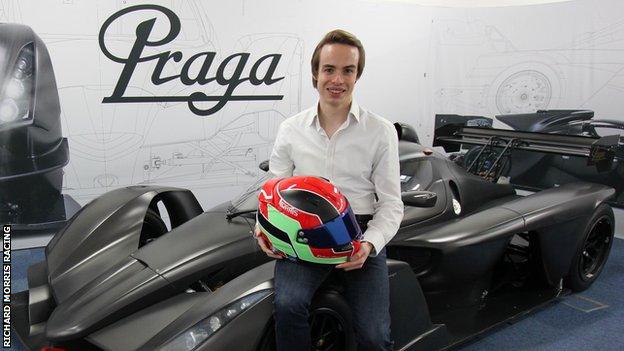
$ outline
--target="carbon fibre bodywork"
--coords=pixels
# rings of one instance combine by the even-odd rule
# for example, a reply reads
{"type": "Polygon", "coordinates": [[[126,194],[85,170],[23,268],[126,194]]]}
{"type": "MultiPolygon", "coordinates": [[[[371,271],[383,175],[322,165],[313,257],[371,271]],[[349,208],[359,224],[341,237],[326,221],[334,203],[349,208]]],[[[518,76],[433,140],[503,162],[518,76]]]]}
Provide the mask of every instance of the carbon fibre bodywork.
{"type": "MultiPolygon", "coordinates": [[[[46,248],[46,260],[29,269],[29,290],[15,295],[14,328],[29,349],[36,349],[45,345],[60,345],[69,349],[140,350],[171,349],[176,339],[188,335],[187,342],[196,341],[195,327],[227,311],[239,301],[255,294],[261,296],[230,320],[215,327],[216,331],[186,350],[263,350],[267,331],[271,329],[273,263],[258,249],[251,235],[258,190],[256,185],[236,200],[202,212],[191,192],[181,189],[158,187],[127,187],[108,193],[85,206],[46,248]],[[146,213],[157,210],[160,201],[168,211],[172,229],[142,246],[146,213]]],[[[615,191],[607,186],[588,183],[568,184],[527,196],[518,196],[511,185],[491,183],[469,173],[441,154],[410,141],[401,140],[399,144],[402,189],[407,206],[400,230],[387,247],[391,292],[392,336],[397,350],[440,350],[456,345],[500,323],[523,314],[564,292],[562,283],[569,275],[597,211],[604,210],[604,203],[615,191]],[[508,262],[518,249],[514,242],[520,237],[528,239],[526,262],[508,262]],[[424,194],[434,196],[436,200],[425,207],[408,206],[417,202],[410,198],[424,194]],[[531,268],[530,278],[509,267],[523,264],[531,268]]],[[[328,299],[342,299],[339,286],[330,281],[316,293],[328,299]]],[[[613,235],[613,218],[607,215],[606,235],[613,235]]]]}
{"type": "MultiPolygon", "coordinates": [[[[598,138],[612,135],[619,140],[619,145],[613,149],[614,154],[613,161],[602,167],[588,167],[587,158],[577,156],[518,150],[510,155],[508,175],[511,181],[517,188],[533,191],[537,191],[561,185],[567,183],[581,181],[603,184],[614,188],[616,192],[614,197],[610,200],[610,204],[617,207],[624,207],[624,136],[624,121],[601,119],[594,119],[594,112],[590,110],[543,110],[531,113],[499,115],[495,118],[510,127],[514,130],[555,135],[554,138],[560,135],[583,136],[590,138],[598,138]]],[[[448,131],[455,126],[477,126],[474,120],[490,122],[477,125],[483,127],[492,127],[492,120],[486,117],[474,116],[446,115],[436,115],[435,135],[437,140],[439,136],[448,135],[448,131]]],[[[455,152],[460,151],[460,145],[437,141],[433,144],[443,146],[447,152],[455,152]]],[[[481,147],[473,147],[466,155],[464,164],[466,168],[481,147]]]]}
{"type": "MultiPolygon", "coordinates": [[[[616,151],[614,161],[607,169],[598,169],[591,167],[585,167],[586,160],[579,157],[563,157],[556,155],[550,155],[521,152],[514,155],[514,162],[520,167],[512,168],[510,175],[513,183],[520,187],[532,190],[543,189],[574,181],[585,181],[608,185],[616,189],[616,193],[611,202],[612,206],[624,207],[624,138],[620,136],[620,144],[616,151]]],[[[587,110],[549,110],[528,114],[501,115],[496,118],[516,130],[546,133],[572,135],[584,135],[594,137],[624,134],[624,121],[601,119],[594,119],[594,112],[587,110]]]]}

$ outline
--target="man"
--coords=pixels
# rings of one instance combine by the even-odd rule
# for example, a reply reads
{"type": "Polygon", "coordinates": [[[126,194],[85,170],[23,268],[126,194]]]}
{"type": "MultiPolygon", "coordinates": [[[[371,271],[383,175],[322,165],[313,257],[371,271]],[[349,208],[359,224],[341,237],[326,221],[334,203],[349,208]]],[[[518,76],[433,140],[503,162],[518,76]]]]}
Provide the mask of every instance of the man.
{"type": "MultiPolygon", "coordinates": [[[[288,177],[294,175],[311,175],[324,177],[333,182],[349,200],[364,233],[361,248],[348,261],[335,267],[344,270],[345,296],[352,309],[356,336],[360,350],[391,350],[388,277],[384,247],[396,233],[403,215],[403,206],[400,196],[398,142],[395,129],[390,122],[360,107],[352,98],[353,90],[364,69],[365,53],[361,42],[352,34],[342,30],[335,30],[326,34],[315,49],[311,62],[313,86],[319,91],[319,100],[317,105],[286,120],[281,124],[270,159],[270,172],[277,177],[288,177]]],[[[277,260],[275,270],[275,291],[274,314],[276,325],[276,341],[278,350],[310,350],[310,333],[308,321],[308,309],[314,293],[334,267],[286,260],[277,260]]],[[[256,229],[258,244],[269,257],[282,258],[270,250],[256,229]]]]}

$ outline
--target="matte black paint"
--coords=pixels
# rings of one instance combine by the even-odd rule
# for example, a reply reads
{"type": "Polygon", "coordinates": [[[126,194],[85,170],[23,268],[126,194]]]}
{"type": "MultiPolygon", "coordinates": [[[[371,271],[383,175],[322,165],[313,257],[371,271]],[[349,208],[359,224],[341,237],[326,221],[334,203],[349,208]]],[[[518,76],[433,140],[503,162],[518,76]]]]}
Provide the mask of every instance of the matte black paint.
{"type": "MultiPolygon", "coordinates": [[[[510,161],[511,166],[509,172],[510,182],[519,188],[528,190],[537,191],[573,182],[584,181],[602,184],[615,188],[616,192],[614,197],[610,201],[611,206],[624,207],[624,130],[624,122],[606,119],[594,119],[594,112],[590,110],[543,110],[535,113],[499,115],[495,118],[517,131],[537,132],[546,135],[550,135],[549,140],[558,140],[561,145],[565,144],[566,136],[585,136],[588,143],[594,142],[597,138],[611,136],[616,139],[615,146],[609,151],[614,153],[614,162],[600,162],[594,167],[587,167],[588,161],[583,155],[579,156],[519,150],[513,152],[510,161]]],[[[443,146],[447,152],[461,151],[459,144],[442,141],[439,136],[448,135],[459,126],[471,126],[470,122],[479,116],[436,115],[434,145],[443,146]]],[[[467,159],[472,150],[465,155],[467,159]]]]}
{"type": "Polygon", "coordinates": [[[120,260],[124,260],[138,249],[139,237],[147,208],[161,198],[172,216],[172,223],[184,222],[201,213],[201,208],[192,194],[188,190],[163,187],[137,186],[114,190],[103,195],[82,208],[69,224],[52,239],[46,248],[46,259],[50,285],[57,303],[62,303],[83,287],[85,283],[106,272],[120,260]],[[184,212],[175,210],[176,206],[188,209],[184,212]],[[179,197],[166,197],[171,193],[177,193],[179,197]]]}
{"type": "Polygon", "coordinates": [[[75,203],[69,196],[66,200],[61,193],[63,177],[62,168],[69,162],[69,151],[67,139],[62,137],[61,130],[60,107],[54,72],[46,46],[30,27],[18,24],[0,23],[0,92],[11,79],[21,50],[33,51],[32,91],[27,92],[30,96],[29,117],[0,125],[0,222],[13,224],[14,233],[20,236],[49,230],[56,231],[63,226],[67,218],[65,200],[75,203]]]}
{"type": "MultiPolygon", "coordinates": [[[[44,300],[32,299],[30,309],[34,321],[44,320],[51,309],[44,336],[40,327],[27,336],[24,324],[15,327],[30,346],[43,340],[86,340],[107,350],[134,349],[153,350],[229,303],[251,291],[272,286],[273,265],[257,247],[251,235],[254,220],[243,215],[226,220],[227,203],[202,214],[192,194],[180,189],[160,187],[129,187],[110,192],[88,204],[46,248],[47,262],[29,272],[30,294],[44,300]],[[147,209],[166,194],[174,194],[171,205],[188,208],[172,230],[156,240],[139,248],[140,223],[147,209]],[[192,282],[219,274],[225,277],[222,286],[212,292],[185,292],[192,282]],[[47,276],[52,297],[48,298],[34,287],[45,285],[47,276]]],[[[583,183],[568,184],[524,197],[517,196],[510,185],[489,183],[467,173],[440,154],[425,152],[425,147],[402,140],[399,145],[401,163],[418,159],[430,162],[436,179],[424,190],[436,192],[436,206],[424,208],[408,207],[398,234],[387,246],[390,270],[393,335],[397,349],[422,350],[443,349],[543,303],[556,294],[526,300],[521,309],[495,313],[487,318],[488,323],[474,322],[464,329],[447,329],[440,310],[464,308],[486,304],[494,269],[501,261],[512,238],[519,233],[529,233],[539,243],[543,267],[549,286],[539,288],[558,292],[562,276],[569,270],[570,260],[583,235],[588,216],[614,193],[613,189],[602,185],[583,183]],[[459,215],[453,209],[453,200],[462,203],[459,215]]],[[[271,320],[271,299],[267,298],[235,319],[201,345],[198,350],[230,349],[253,351],[271,320]]],[[[20,317],[15,320],[27,324],[26,318],[20,317]]],[[[526,295],[510,293],[509,298],[526,295]]]]}
{"type": "Polygon", "coordinates": [[[557,184],[581,180],[608,185],[615,188],[616,193],[610,202],[613,206],[624,207],[624,137],[620,136],[624,133],[624,122],[614,120],[594,119],[594,112],[587,110],[547,110],[532,114],[518,115],[501,115],[496,118],[517,130],[546,132],[550,133],[574,135],[585,135],[596,137],[611,135],[619,135],[620,141],[619,146],[615,150],[615,161],[607,167],[598,170],[592,167],[584,167],[586,159],[577,157],[563,158],[557,155],[552,155],[521,152],[515,155],[513,161],[515,166],[511,171],[511,181],[519,186],[530,190],[547,188],[557,184]]]}

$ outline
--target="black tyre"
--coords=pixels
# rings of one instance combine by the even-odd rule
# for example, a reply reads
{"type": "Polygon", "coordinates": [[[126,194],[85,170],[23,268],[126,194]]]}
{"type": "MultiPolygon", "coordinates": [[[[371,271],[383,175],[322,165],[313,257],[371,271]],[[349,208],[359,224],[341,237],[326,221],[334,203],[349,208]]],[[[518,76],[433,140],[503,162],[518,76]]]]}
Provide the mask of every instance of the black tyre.
{"type": "Polygon", "coordinates": [[[157,212],[151,209],[148,209],[145,215],[141,232],[139,242],[139,248],[147,244],[156,239],[167,232],[168,230],[166,225],[157,212]]]}
{"type": "MultiPolygon", "coordinates": [[[[310,309],[310,322],[311,340],[312,346],[311,350],[316,351],[356,351],[356,343],[352,323],[350,308],[342,296],[336,293],[320,293],[312,302],[310,309]]],[[[270,351],[275,350],[275,335],[274,324],[270,323],[258,349],[260,351],[270,351]]]]}
{"type": "Polygon", "coordinates": [[[321,293],[313,301],[311,305],[310,321],[311,331],[312,350],[317,351],[356,351],[356,345],[352,322],[350,307],[342,296],[336,293],[321,293]]]}
{"type": "Polygon", "coordinates": [[[605,204],[601,204],[594,212],[587,225],[583,240],[573,258],[568,276],[564,280],[565,286],[576,292],[586,290],[597,278],[600,274],[607,260],[612,244],[614,237],[614,216],[613,211],[609,205],[605,204]]]}

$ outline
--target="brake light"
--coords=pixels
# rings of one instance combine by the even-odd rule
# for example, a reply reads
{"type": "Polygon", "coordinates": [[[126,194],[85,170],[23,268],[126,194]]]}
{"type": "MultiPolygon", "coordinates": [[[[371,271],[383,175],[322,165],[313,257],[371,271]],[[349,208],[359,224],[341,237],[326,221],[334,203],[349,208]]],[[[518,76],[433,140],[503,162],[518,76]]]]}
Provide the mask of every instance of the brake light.
{"type": "Polygon", "coordinates": [[[40,351],[67,351],[66,349],[57,347],[46,346],[46,347],[41,348],[40,351]]]}

